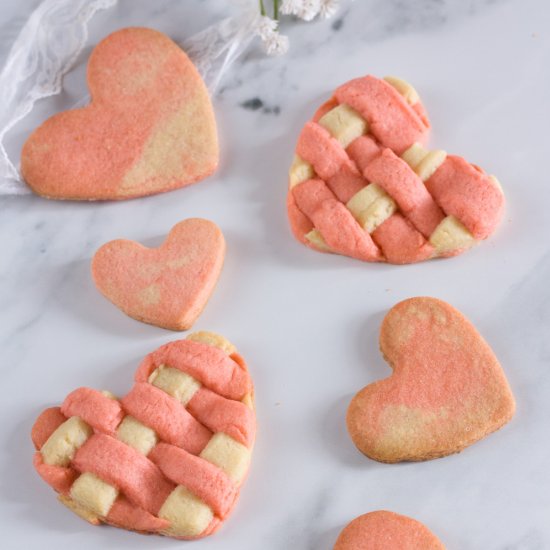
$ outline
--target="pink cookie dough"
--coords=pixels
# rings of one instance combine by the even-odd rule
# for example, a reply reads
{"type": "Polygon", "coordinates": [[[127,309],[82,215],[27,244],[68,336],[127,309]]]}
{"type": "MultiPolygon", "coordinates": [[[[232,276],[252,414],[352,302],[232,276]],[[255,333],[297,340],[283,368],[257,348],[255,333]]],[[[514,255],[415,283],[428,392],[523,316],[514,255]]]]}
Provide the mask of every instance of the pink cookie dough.
{"type": "Polygon", "coordinates": [[[117,240],[106,243],[95,254],[92,261],[92,275],[98,290],[122,311],[134,319],[172,330],[186,330],[192,326],[204,308],[217,282],[223,263],[225,252],[225,242],[222,232],[214,223],[203,219],[187,219],[174,226],[160,247],[152,249],[130,240],[117,240]]]}

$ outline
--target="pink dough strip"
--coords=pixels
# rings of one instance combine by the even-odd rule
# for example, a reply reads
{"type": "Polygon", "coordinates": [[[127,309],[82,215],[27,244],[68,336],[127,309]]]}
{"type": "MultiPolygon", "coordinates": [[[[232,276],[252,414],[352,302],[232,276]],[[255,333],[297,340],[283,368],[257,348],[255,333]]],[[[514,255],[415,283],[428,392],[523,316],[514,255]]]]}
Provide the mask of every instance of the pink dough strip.
{"type": "Polygon", "coordinates": [[[346,203],[360,190],[367,185],[367,183],[352,161],[348,159],[333,176],[328,179],[327,183],[329,187],[341,202],[346,203]]]}
{"type": "Polygon", "coordinates": [[[368,136],[360,136],[348,145],[346,151],[350,157],[362,173],[366,167],[380,152],[380,147],[372,137],[368,136]]]}
{"type": "Polygon", "coordinates": [[[368,164],[364,171],[365,178],[383,188],[396,202],[405,215],[423,235],[428,238],[445,216],[428,191],[421,180],[405,161],[396,156],[391,150],[386,148],[368,164]]]}
{"type": "Polygon", "coordinates": [[[81,472],[90,472],[121,490],[131,501],[155,516],[175,486],[166,480],[157,466],[134,448],[107,435],[101,434],[94,434],[78,450],[73,461],[75,468],[81,472]]]}
{"type": "Polygon", "coordinates": [[[426,182],[426,187],[441,207],[448,213],[456,217],[473,235],[478,240],[485,239],[495,230],[502,216],[504,208],[504,195],[485,173],[469,163],[461,157],[448,155],[442,164],[426,182]]]}
{"type": "Polygon", "coordinates": [[[377,245],[381,248],[388,262],[395,264],[403,264],[421,261],[430,257],[434,250],[432,245],[424,239],[421,233],[416,230],[410,222],[401,215],[397,213],[391,216],[375,229],[372,236],[377,245]]]}
{"type": "Polygon", "coordinates": [[[61,413],[60,407],[52,407],[43,411],[36,420],[31,431],[31,438],[36,449],[40,450],[44,444],[55,430],[68,419],[61,413]]]}
{"type": "Polygon", "coordinates": [[[417,114],[426,128],[430,128],[429,116],[428,118],[427,112],[423,105],[420,101],[418,101],[413,105],[411,107],[417,114]]]}
{"type": "Polygon", "coordinates": [[[132,389],[122,400],[122,404],[125,410],[141,422],[155,431],[161,439],[174,445],[179,446],[194,454],[200,453],[212,436],[211,432],[191,415],[180,402],[163,391],[147,383],[137,382],[132,389]]]}
{"type": "Polygon", "coordinates": [[[292,191],[296,204],[300,211],[312,220],[316,210],[320,207],[321,203],[327,200],[336,200],[335,196],[325,183],[325,182],[319,179],[309,179],[295,186],[292,191]]]}
{"type": "Polygon", "coordinates": [[[113,504],[107,515],[107,521],[111,523],[126,529],[143,532],[160,531],[169,527],[170,523],[169,521],[159,518],[136,506],[122,495],[119,495],[113,504]]]}
{"type": "Polygon", "coordinates": [[[193,396],[187,405],[188,411],[202,424],[210,429],[213,433],[221,432],[225,433],[244,445],[250,448],[253,443],[255,435],[255,426],[254,413],[248,406],[241,402],[227,399],[205,388],[200,388],[193,396]]]}
{"type": "Polygon", "coordinates": [[[314,227],[310,219],[300,210],[296,204],[296,201],[292,192],[287,193],[287,205],[288,215],[290,222],[291,230],[296,239],[304,244],[314,248],[311,244],[304,236],[311,231],[314,227]]]}
{"type": "Polygon", "coordinates": [[[296,150],[297,155],[306,161],[313,165],[314,170],[322,179],[327,180],[334,176],[348,160],[347,154],[338,141],[324,128],[315,122],[309,121],[305,125],[298,139],[296,150]]]}
{"type": "Polygon", "coordinates": [[[381,258],[379,250],[369,234],[358,224],[349,210],[341,203],[335,200],[324,201],[315,212],[313,217],[313,221],[315,225],[320,232],[328,246],[339,253],[365,261],[379,261],[381,258]]]}
{"type": "Polygon", "coordinates": [[[94,428],[94,430],[112,435],[114,434],[124,415],[119,402],[115,399],[107,397],[100,392],[90,388],[82,387],[75,390],[68,395],[61,406],[61,411],[66,417],[77,416],[94,428]]]}
{"type": "Polygon", "coordinates": [[[416,142],[425,143],[428,127],[419,115],[391,85],[380,79],[369,75],[365,77],[355,79],[343,85],[336,90],[335,96],[339,103],[347,104],[360,113],[369,122],[369,130],[383,145],[392,149],[400,154],[416,142]]]}
{"type": "Polygon", "coordinates": [[[337,200],[324,182],[318,179],[312,179],[301,183],[294,187],[292,191],[298,208],[311,219],[314,225],[319,231],[330,248],[339,253],[366,261],[372,261],[380,258],[380,253],[369,234],[361,228],[347,208],[337,200]]]}
{"type": "Polygon", "coordinates": [[[238,493],[238,489],[224,472],[214,465],[177,447],[160,442],[150,453],[150,458],[160,469],[165,476],[176,484],[184,486],[196,496],[212,508],[215,514],[223,520],[231,509],[238,493]]]}
{"type": "Polygon", "coordinates": [[[67,495],[74,480],[78,477],[78,473],[73,468],[44,464],[42,456],[40,452],[35,452],[33,459],[33,464],[36,470],[43,480],[51,486],[56,492],[67,495]]]}
{"type": "Polygon", "coordinates": [[[146,382],[153,371],[158,367],[163,364],[180,370],[188,374],[210,389],[230,399],[241,399],[252,390],[252,383],[246,368],[240,365],[220,349],[203,343],[190,340],[179,340],[164,345],[151,354],[147,355],[136,372],[135,378],[136,382],[146,382]]]}

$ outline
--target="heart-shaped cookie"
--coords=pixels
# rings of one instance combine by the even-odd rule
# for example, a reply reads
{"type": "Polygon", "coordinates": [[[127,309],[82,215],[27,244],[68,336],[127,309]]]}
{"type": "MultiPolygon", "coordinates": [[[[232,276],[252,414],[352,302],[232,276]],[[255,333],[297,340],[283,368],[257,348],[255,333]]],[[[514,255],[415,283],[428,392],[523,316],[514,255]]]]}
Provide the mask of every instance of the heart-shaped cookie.
{"type": "Polygon", "coordinates": [[[388,511],[375,511],[358,517],[348,524],[340,534],[333,550],[445,550],[444,546],[435,535],[428,530],[423,524],[411,518],[388,511]]]}
{"type": "Polygon", "coordinates": [[[350,256],[365,261],[384,261],[397,264],[416,262],[431,258],[457,255],[491,234],[501,220],[505,198],[497,180],[463,159],[440,150],[428,151],[421,144],[426,140],[429,123],[417,92],[405,81],[392,77],[381,80],[371,75],[343,84],[305,126],[300,135],[293,164],[290,169],[287,208],[292,231],[297,239],[313,249],[350,256]]]}
{"type": "Polygon", "coordinates": [[[120,239],[106,243],[96,252],[92,261],[92,275],[97,287],[103,295],[129,316],[144,322],[172,330],[185,330],[191,327],[201,313],[217,282],[223,263],[225,252],[225,243],[222,232],[214,223],[203,219],[187,219],[175,225],[160,248],[151,249],[133,241],[120,239]]]}
{"type": "Polygon", "coordinates": [[[380,330],[380,350],[394,372],[390,377],[367,386],[354,396],[347,412],[347,425],[351,438],[359,450],[371,458],[383,462],[415,461],[436,458],[458,452],[506,424],[513,416],[515,409],[514,398],[502,369],[492,350],[475,328],[461,313],[445,302],[428,297],[406,299],[394,306],[385,317],[380,330]]]}
{"type": "Polygon", "coordinates": [[[172,190],[200,180],[213,173],[218,163],[218,146],[215,119],[208,92],[198,72],[186,54],[167,36],[155,30],[144,28],[126,28],[113,33],[98,44],[90,56],[87,75],[92,102],[86,107],[60,113],[48,119],[29,137],[22,150],[21,169],[23,177],[35,192],[48,198],[86,200],[125,199],[172,190]]]}
{"type": "Polygon", "coordinates": [[[61,406],[47,409],[37,419],[32,430],[32,439],[35,446],[34,466],[42,478],[60,495],[59,500],[73,511],[93,524],[108,523],[122,528],[145,533],[157,533],[177,538],[190,539],[204,537],[217,530],[233,508],[248,468],[255,436],[255,419],[252,382],[243,359],[226,339],[212,333],[201,332],[163,346],[145,358],[136,373],[134,386],[128,394],[119,400],[109,393],[81,387],[69,394],[61,406]]]}

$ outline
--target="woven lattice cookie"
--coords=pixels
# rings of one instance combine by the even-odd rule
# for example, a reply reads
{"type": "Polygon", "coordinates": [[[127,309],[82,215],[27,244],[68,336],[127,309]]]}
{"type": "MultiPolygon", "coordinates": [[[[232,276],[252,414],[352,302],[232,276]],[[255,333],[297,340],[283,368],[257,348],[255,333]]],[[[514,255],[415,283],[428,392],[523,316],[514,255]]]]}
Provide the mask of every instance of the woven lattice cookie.
{"type": "Polygon", "coordinates": [[[382,81],[370,75],[343,84],[305,126],[298,140],[295,157],[289,173],[288,213],[292,230],[297,239],[313,249],[346,255],[365,261],[384,261],[400,264],[457,255],[491,234],[501,218],[504,205],[504,196],[497,180],[463,159],[440,150],[429,151],[423,147],[430,125],[417,93],[407,82],[389,76],[382,81]]]}
{"type": "Polygon", "coordinates": [[[195,333],[186,339],[167,344],[146,357],[136,372],[134,388],[120,400],[108,393],[82,387],[69,394],[61,406],[45,410],[33,425],[32,438],[36,448],[34,464],[40,476],[60,494],[59,500],[76,513],[93,524],[107,523],[126,529],[187,539],[204,537],[216,531],[235,505],[241,485],[248,469],[255,435],[255,419],[252,383],[244,361],[227,340],[211,333],[195,333]]]}

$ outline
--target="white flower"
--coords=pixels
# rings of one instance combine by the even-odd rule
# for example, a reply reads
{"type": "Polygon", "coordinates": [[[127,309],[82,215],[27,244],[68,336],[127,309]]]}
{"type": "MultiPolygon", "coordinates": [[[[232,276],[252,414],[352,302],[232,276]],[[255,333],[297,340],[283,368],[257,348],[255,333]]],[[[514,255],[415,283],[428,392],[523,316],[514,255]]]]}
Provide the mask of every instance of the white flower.
{"type": "Polygon", "coordinates": [[[321,18],[327,19],[331,17],[336,13],[340,6],[340,0],[321,0],[320,11],[319,9],[319,14],[321,18]]]}
{"type": "Polygon", "coordinates": [[[278,22],[275,20],[267,16],[261,16],[258,21],[256,27],[256,33],[260,36],[262,40],[266,40],[272,35],[277,32],[278,22]]]}
{"type": "Polygon", "coordinates": [[[288,50],[289,46],[289,41],[288,37],[277,32],[275,32],[269,36],[263,41],[265,50],[268,55],[272,56],[285,54],[288,50]]]}
{"type": "Polygon", "coordinates": [[[318,15],[321,8],[321,0],[302,0],[301,7],[297,10],[296,15],[305,21],[310,21],[318,15]]]}
{"type": "Polygon", "coordinates": [[[280,13],[287,15],[298,15],[298,14],[302,8],[303,0],[283,0],[283,1],[279,9],[280,13]]]}

